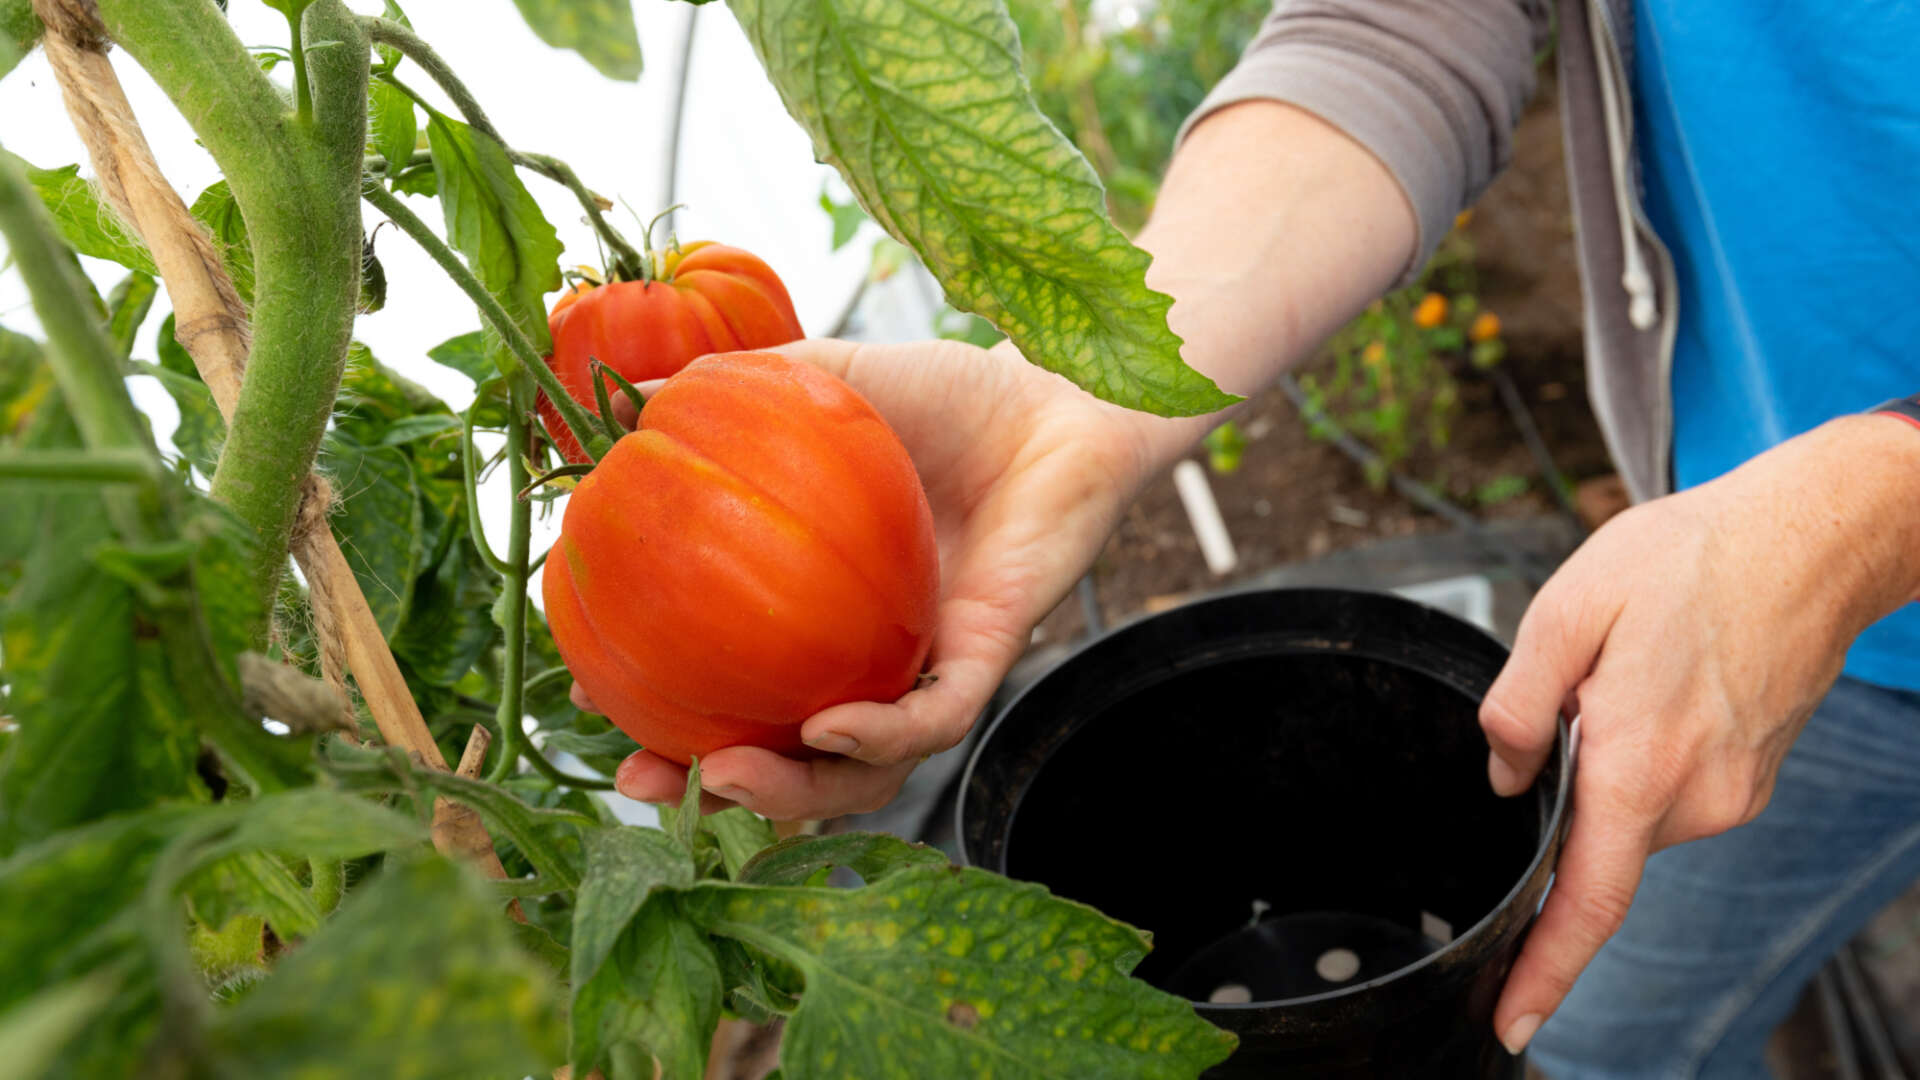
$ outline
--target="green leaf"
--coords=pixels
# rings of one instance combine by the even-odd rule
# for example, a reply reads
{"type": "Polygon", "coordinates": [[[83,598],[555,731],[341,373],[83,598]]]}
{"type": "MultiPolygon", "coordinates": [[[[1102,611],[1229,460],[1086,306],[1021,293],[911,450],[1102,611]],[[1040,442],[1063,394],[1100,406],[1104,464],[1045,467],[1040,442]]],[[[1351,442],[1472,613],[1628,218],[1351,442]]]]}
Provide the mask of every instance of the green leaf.
{"type": "Polygon", "coordinates": [[[407,94],[385,81],[376,78],[369,83],[369,116],[370,138],[374,150],[387,160],[390,174],[405,168],[417,143],[418,129],[414,102],[407,94]]]}
{"type": "Polygon", "coordinates": [[[391,175],[390,182],[394,191],[401,194],[431,198],[437,196],[439,191],[438,175],[432,163],[429,162],[412,166],[391,175]]]}
{"type": "Polygon", "coordinates": [[[1198,1018],[1191,1004],[1127,976],[1150,947],[1143,934],[1079,904],[1054,897],[1043,888],[968,868],[920,868],[895,874],[859,890],[755,887],[704,882],[680,898],[688,915],[711,932],[745,941],[796,966],[805,978],[805,991],[785,1033],[780,1062],[787,1075],[877,1078],[934,1076],[1191,1078],[1229,1055],[1236,1040],[1198,1018]]]}
{"type": "Polygon", "coordinates": [[[606,755],[626,756],[639,749],[638,744],[622,731],[616,729],[596,734],[586,734],[562,730],[546,732],[543,737],[543,749],[586,757],[606,755]]]}
{"type": "Polygon", "coordinates": [[[377,1076],[461,1080],[476,1076],[521,1076],[550,1071],[561,1056],[553,986],[538,962],[520,950],[481,881],[439,856],[387,868],[374,882],[356,891],[322,930],[279,963],[274,973],[213,1022],[205,1039],[226,1075],[300,1076],[305,1080],[377,1076]]]}
{"type": "Polygon", "coordinates": [[[702,818],[702,831],[710,833],[718,844],[727,876],[732,879],[738,879],[745,865],[758,853],[778,841],[772,822],[742,807],[735,807],[702,818]]]}
{"type": "Polygon", "coordinates": [[[8,1009],[41,989],[84,974],[125,953],[132,928],[115,917],[142,894],[153,861],[168,839],[195,821],[202,810],[176,805],[111,818],[55,834],[0,861],[0,957],[0,1010],[8,1009]]]}
{"type": "MultiPolygon", "coordinates": [[[[479,280],[502,304],[541,354],[551,350],[543,296],[561,286],[558,259],[563,249],[557,235],[519,179],[507,152],[497,141],[435,111],[429,111],[428,140],[435,167],[449,242],[464,255],[479,280]]],[[[518,365],[502,347],[491,350],[502,373],[511,373],[518,365]]]]}
{"type": "Polygon", "coordinates": [[[920,867],[944,867],[950,864],[945,854],[924,844],[909,843],[894,836],[872,833],[846,833],[815,837],[801,836],[787,838],[746,860],[736,877],[744,884],[769,885],[799,885],[821,870],[840,865],[857,873],[870,886],[897,872],[920,867]]]}
{"type": "Polygon", "coordinates": [[[18,725],[0,764],[0,851],[85,821],[188,794],[199,742],[191,712],[169,671],[162,643],[142,625],[134,587],[104,571],[89,555],[114,537],[96,491],[48,493],[40,502],[31,549],[0,614],[0,655],[5,655],[9,709],[18,725]]]}
{"type": "Polygon", "coordinates": [[[53,986],[0,1015],[0,1080],[33,1080],[44,1075],[67,1043],[108,1005],[119,989],[120,979],[112,973],[102,972],[53,986]]]}
{"type": "Polygon", "coordinates": [[[663,818],[663,827],[668,828],[685,849],[690,853],[694,852],[699,823],[702,788],[700,780],[700,761],[694,757],[688,770],[688,778],[676,819],[669,825],[663,818]]]}
{"type": "MultiPolygon", "coordinates": [[[[225,424],[207,386],[196,378],[180,374],[165,366],[137,364],[135,370],[155,378],[174,401],[179,414],[179,421],[172,436],[173,446],[205,477],[212,477],[225,437],[225,424]]],[[[170,342],[172,317],[170,314],[162,327],[162,339],[170,342]]]]}
{"type": "MultiPolygon", "coordinates": [[[[660,1062],[663,1080],[700,1080],[705,1075],[709,1049],[720,1014],[723,988],[719,966],[710,938],[683,915],[673,894],[654,894],[625,929],[594,976],[583,983],[577,980],[571,1012],[571,1056],[577,1076],[602,1062],[603,1052],[634,1042],[660,1062]]],[[[616,1078],[628,1075],[617,1063],[612,1070],[616,1078]]]]}
{"type": "Polygon", "coordinates": [[[336,742],[324,743],[323,767],[345,788],[355,791],[418,794],[424,789],[453,799],[478,811],[497,839],[516,844],[538,874],[552,879],[568,890],[579,885],[580,871],[563,860],[544,830],[559,828],[600,827],[600,821],[577,811],[533,808],[498,786],[440,771],[411,768],[397,750],[352,747],[336,742]]]}
{"type": "Polygon", "coordinates": [[[339,430],[327,436],[325,460],[342,507],[329,520],[382,632],[390,637],[406,618],[424,551],[422,508],[408,457],[393,447],[361,446],[339,430]]]}
{"type": "Polygon", "coordinates": [[[829,214],[832,226],[831,250],[837,251],[853,238],[862,224],[869,220],[856,200],[843,203],[835,202],[824,189],[819,199],[822,209],[829,214]]]}
{"type": "Polygon", "coordinates": [[[238,916],[254,915],[264,919],[281,939],[291,941],[307,937],[317,930],[325,916],[308,893],[277,858],[257,850],[222,857],[188,875],[181,884],[195,913],[206,923],[220,925],[238,916]]]}
{"type": "Polygon", "coordinates": [[[444,341],[428,350],[428,357],[438,363],[458,371],[472,379],[476,387],[496,373],[493,363],[486,355],[486,336],[483,331],[475,330],[444,341]]]}
{"type": "Polygon", "coordinates": [[[473,669],[487,649],[499,641],[500,631],[491,618],[491,607],[501,592],[500,579],[481,558],[465,531],[464,506],[455,506],[452,524],[461,530],[438,564],[418,580],[406,621],[391,640],[392,649],[414,677],[436,686],[451,686],[473,669]]]}
{"type": "Polygon", "coordinates": [[[642,59],[630,0],[514,0],[520,13],[541,40],[552,46],[574,50],[606,77],[627,81],[638,80],[642,70],[642,59]]]}
{"type": "Polygon", "coordinates": [[[1021,71],[1019,38],[1000,0],[932,0],[908,5],[875,0],[732,0],[730,5],[789,110],[811,134],[817,158],[835,165],[873,219],[914,250],[945,287],[950,303],[990,318],[1033,361],[1111,402],[1168,416],[1211,413],[1237,401],[1179,360],[1180,339],[1166,326],[1170,298],[1145,287],[1149,255],[1132,245],[1106,217],[1103,189],[1088,162],[1035,106],[1021,71]]]}
{"type": "Polygon", "coordinates": [[[79,254],[113,261],[128,269],[158,276],[158,270],[144,244],[125,230],[117,216],[98,196],[92,184],[80,177],[78,164],[55,169],[39,169],[4,151],[0,152],[20,166],[51,215],[63,239],[79,254]]]}
{"type": "Polygon", "coordinates": [[[245,304],[252,305],[255,277],[252,251],[244,219],[225,179],[208,186],[194,201],[189,213],[207,227],[238,295],[245,304]]]}
{"type": "Polygon", "coordinates": [[[158,290],[157,283],[152,276],[139,272],[131,272],[114,287],[108,298],[108,332],[121,358],[126,359],[133,349],[137,332],[150,310],[158,290]]]}
{"type": "MultiPolygon", "coordinates": [[[[386,44],[377,44],[374,48],[380,58],[379,73],[391,73],[403,59],[403,55],[397,47],[386,44]]],[[[394,0],[385,0],[382,17],[410,28],[412,23],[394,0]]]]}
{"type": "Polygon", "coordinates": [[[614,943],[655,888],[682,888],[694,882],[691,858],[659,830],[636,827],[590,829],[585,835],[586,869],[575,901],[572,937],[572,982],[579,987],[592,978],[612,949],[614,943]]]}

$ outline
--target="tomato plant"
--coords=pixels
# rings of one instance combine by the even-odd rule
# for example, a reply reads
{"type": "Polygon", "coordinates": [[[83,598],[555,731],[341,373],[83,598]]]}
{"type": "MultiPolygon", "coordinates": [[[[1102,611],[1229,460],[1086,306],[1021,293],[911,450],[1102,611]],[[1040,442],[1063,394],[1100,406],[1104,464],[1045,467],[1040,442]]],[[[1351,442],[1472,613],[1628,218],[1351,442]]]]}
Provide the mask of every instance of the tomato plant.
{"type": "Polygon", "coordinates": [[[797,725],[825,707],[849,701],[892,701],[912,687],[930,647],[939,583],[931,513],[908,453],[876,411],[845,384],[809,365],[765,353],[731,353],[699,359],[663,386],[641,412],[641,429],[621,439],[569,498],[562,535],[544,569],[544,594],[555,643],[583,688],[612,722],[654,753],[680,763],[729,745],[751,744],[805,757],[797,725]],[[644,617],[634,618],[634,595],[647,595],[644,617]]]}
{"type": "MultiPolygon", "coordinates": [[[[525,147],[389,1],[377,17],[335,0],[265,0],[286,15],[286,40],[249,50],[210,0],[0,0],[0,77],[43,44],[95,160],[99,184],[0,154],[0,229],[45,338],[0,330],[0,1056],[9,1076],[544,1076],[565,1066],[614,1078],[702,1076],[722,1016],[786,1019],[781,1076],[973,1075],[984,1054],[1010,1074],[1191,1077],[1223,1058],[1234,1044],[1184,1002],[1127,976],[1149,944],[1139,932],[1037,888],[971,869],[898,839],[858,834],[778,840],[773,824],[742,810],[699,816],[698,768],[660,829],[622,825],[601,791],[634,744],[568,701],[562,645],[597,695],[647,686],[723,715],[790,723],[794,714],[845,697],[897,695],[913,677],[926,647],[934,594],[926,506],[884,424],[816,373],[725,357],[690,365],[645,410],[642,431],[621,436],[586,358],[624,369],[620,345],[664,341],[717,289],[759,296],[718,302],[734,342],[705,320],[674,369],[700,351],[794,331],[791,310],[753,266],[718,247],[682,249],[656,266],[605,221],[602,201],[563,159],[525,147]],[[429,356],[474,382],[462,413],[408,381],[355,340],[355,317],[414,303],[414,281],[387,278],[371,249],[369,217],[393,222],[475,304],[479,326],[454,326],[429,356]],[[529,599],[532,515],[538,498],[570,497],[564,550],[548,565],[612,652],[666,649],[615,624],[661,611],[695,626],[707,597],[778,596],[773,615],[748,627],[703,624],[667,644],[682,652],[579,658],[560,603],[544,614],[529,599]],[[166,186],[103,57],[108,42],[168,95],[223,178],[189,202],[166,186]],[[549,325],[546,299],[563,285],[559,236],[525,187],[529,180],[565,187],[579,202],[621,283],[577,295],[549,325]],[[519,494],[549,465],[548,446],[570,436],[597,475],[512,500],[504,549],[486,536],[479,478],[494,467],[519,494]],[[776,494],[811,540],[782,537],[772,510],[723,532],[701,509],[739,495],[741,483],[776,494]],[[127,389],[153,379],[174,399],[173,454],[163,454],[127,389]],[[124,267],[105,296],[80,271],[77,253],[124,267]],[[622,558],[614,526],[646,528],[660,551],[622,558]],[[455,105],[436,109],[412,89],[432,80],[455,105]],[[147,315],[163,287],[174,308],[154,332],[147,315]],[[829,867],[851,868],[860,888],[827,888],[829,867]]],[[[1030,358],[1127,407],[1181,415],[1208,413],[1232,400],[1179,360],[1168,300],[1144,284],[1146,259],[1109,220],[1092,170],[1032,103],[1000,0],[930,0],[909,6],[733,0],[729,6],[789,110],[869,215],[918,254],[957,304],[990,320],[1030,358]]],[[[640,56],[629,0],[517,0],[533,30],[615,78],[636,78],[640,56]]],[[[674,734],[640,721],[634,731],[661,746],[674,734]]]]}

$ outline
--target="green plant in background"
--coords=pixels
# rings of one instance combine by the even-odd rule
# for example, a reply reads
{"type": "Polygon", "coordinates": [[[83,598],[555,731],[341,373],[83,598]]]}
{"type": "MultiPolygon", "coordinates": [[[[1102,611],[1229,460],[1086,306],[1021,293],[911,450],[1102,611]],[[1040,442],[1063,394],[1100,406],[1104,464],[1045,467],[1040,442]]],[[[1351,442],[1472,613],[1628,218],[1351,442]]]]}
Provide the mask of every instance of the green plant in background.
{"type": "MultiPolygon", "coordinates": [[[[697,1080],[721,1016],[788,1017],[781,1072],[789,1080],[852,1075],[1194,1077],[1232,1051],[1233,1038],[1128,973],[1149,948],[1145,935],[1084,907],[884,836],[777,839],[770,823],[742,810],[699,817],[697,774],[661,829],[622,827],[596,794],[634,743],[572,705],[551,633],[527,599],[533,502],[514,497],[545,464],[530,407],[544,388],[591,452],[605,451],[612,433],[565,394],[547,367],[546,295],[561,286],[559,237],[524,186],[528,174],[569,188],[615,261],[642,258],[601,217],[600,202],[563,161],[514,144],[390,0],[382,18],[357,16],[337,0],[269,0],[289,20],[288,44],[251,53],[207,0],[99,0],[97,30],[155,78],[225,175],[192,204],[236,293],[253,335],[230,426],[170,320],[143,334],[161,264],[73,169],[35,169],[0,155],[0,229],[48,340],[0,330],[0,337],[0,848],[0,1074],[10,1077],[523,1077],[570,1064],[576,1076],[697,1080]],[[395,373],[352,337],[357,312],[412,303],[414,281],[374,282],[362,202],[419,245],[474,302],[482,328],[462,327],[428,355],[475,383],[464,415],[395,373]],[[369,650],[389,652],[426,729],[418,746],[393,745],[311,676],[337,639],[308,616],[330,608],[289,572],[289,546],[331,528],[375,625],[369,650]],[[180,407],[172,454],[164,458],[126,389],[128,377],[155,378],[180,407]],[[479,478],[504,468],[512,519],[503,552],[481,529],[479,478]],[[483,779],[428,767],[431,752],[452,762],[477,727],[494,735],[483,779]],[[339,490],[340,505],[316,524],[301,508],[316,462],[339,490]],[[75,252],[127,268],[108,298],[93,294],[75,252]],[[450,806],[485,822],[476,847],[446,842],[450,806]],[[432,109],[413,89],[424,78],[445,90],[458,116],[432,109]],[[489,879],[433,848],[499,862],[489,879]],[[544,755],[565,752],[600,774],[569,774],[544,755]],[[852,868],[862,888],[827,888],[833,866],[852,868]],[[437,209],[445,239],[414,208],[437,209]],[[476,431],[504,449],[477,453],[476,431]]],[[[1232,401],[1182,363],[1140,254],[1106,218],[1094,174],[1033,106],[1013,57],[1013,27],[997,0],[927,0],[910,9],[734,0],[731,6],[783,100],[904,255],[917,250],[952,297],[992,315],[1030,357],[1131,406],[1192,416],[1232,401]],[[989,217],[947,188],[944,170],[909,167],[944,155],[967,156],[969,185],[1004,185],[989,217]],[[895,219],[896,177],[912,174],[948,213],[895,219]],[[1031,158],[981,150],[980,130],[1026,130],[1031,158]],[[1065,303],[1083,311],[1070,330],[1035,320],[1065,303]],[[997,273],[1030,283],[1013,294],[982,287],[997,273]],[[903,32],[922,45],[909,57],[885,46],[903,32]],[[928,252],[988,253],[965,265],[928,252]]],[[[629,0],[517,0],[535,31],[621,78],[641,63],[629,0]]],[[[43,32],[28,0],[0,0],[0,76],[43,32]]]]}
{"type": "MultiPolygon", "coordinates": [[[[1373,303],[1329,341],[1331,372],[1302,374],[1298,380],[1314,412],[1366,440],[1380,457],[1368,467],[1368,482],[1377,489],[1385,487],[1388,472],[1422,443],[1436,450],[1447,446],[1461,406],[1456,368],[1483,369],[1499,363],[1506,353],[1498,315],[1480,308],[1471,241],[1463,230],[1471,212],[1462,214],[1416,282],[1373,303]]],[[[1308,425],[1314,438],[1329,439],[1335,430],[1322,420],[1308,425]]]]}

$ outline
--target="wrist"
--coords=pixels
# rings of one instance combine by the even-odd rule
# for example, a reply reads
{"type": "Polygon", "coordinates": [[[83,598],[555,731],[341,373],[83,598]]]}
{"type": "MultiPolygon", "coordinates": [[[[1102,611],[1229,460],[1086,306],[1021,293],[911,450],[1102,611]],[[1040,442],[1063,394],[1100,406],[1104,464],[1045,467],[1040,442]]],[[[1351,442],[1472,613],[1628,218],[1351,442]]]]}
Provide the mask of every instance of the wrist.
{"type": "MultiPolygon", "coordinates": [[[[1897,415],[1876,413],[1837,418],[1802,436],[1817,466],[1805,480],[1808,506],[1828,508],[1831,522],[1849,522],[1843,554],[1860,575],[1853,593],[1861,603],[1858,617],[1862,627],[1920,597],[1920,426],[1897,415]]],[[[1818,530],[1822,523],[1808,520],[1805,527],[1818,530]]]]}

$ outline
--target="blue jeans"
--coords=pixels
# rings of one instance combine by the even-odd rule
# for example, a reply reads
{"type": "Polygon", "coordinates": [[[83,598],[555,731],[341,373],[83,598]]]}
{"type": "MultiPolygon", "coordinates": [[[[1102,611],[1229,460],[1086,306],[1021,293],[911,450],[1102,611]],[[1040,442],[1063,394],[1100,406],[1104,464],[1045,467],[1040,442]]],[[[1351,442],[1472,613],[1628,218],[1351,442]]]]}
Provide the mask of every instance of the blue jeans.
{"type": "Polygon", "coordinates": [[[1880,909],[1920,877],[1920,696],[1842,678],[1816,712],[1786,759],[1769,805],[1754,822],[1720,836],[1668,849],[1652,857],[1624,926],[1601,952],[1533,1044],[1531,1059],[1554,1080],[1755,1080],[1772,1076],[1763,1059],[1766,1041],[1824,962],[1880,909]]]}

